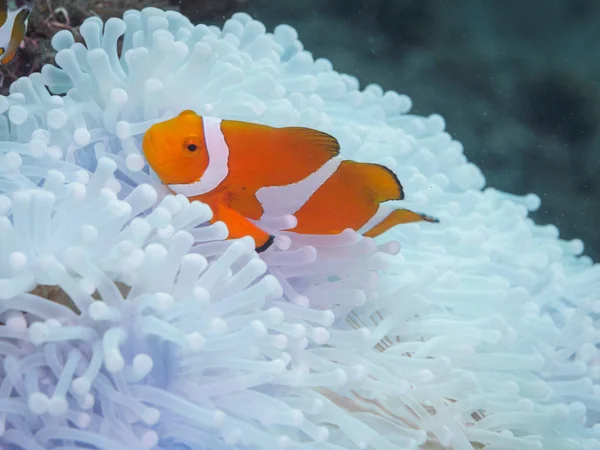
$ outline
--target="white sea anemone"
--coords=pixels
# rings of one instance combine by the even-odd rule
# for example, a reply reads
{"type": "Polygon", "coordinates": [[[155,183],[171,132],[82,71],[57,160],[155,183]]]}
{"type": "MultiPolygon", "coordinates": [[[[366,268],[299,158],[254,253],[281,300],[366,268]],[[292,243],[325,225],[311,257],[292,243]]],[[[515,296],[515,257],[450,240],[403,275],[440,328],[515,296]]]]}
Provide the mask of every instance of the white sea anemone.
{"type": "Polygon", "coordinates": [[[12,83],[10,96],[0,98],[0,312],[0,443],[10,449],[92,448],[113,449],[412,449],[416,448],[489,449],[600,449],[600,387],[599,315],[600,268],[583,256],[581,241],[561,242],[555,226],[537,227],[526,215],[540,204],[537,196],[518,197],[483,188],[483,175],[463,156],[462,147],[445,133],[443,118],[408,115],[410,99],[373,85],[359,92],[357,79],[334,72],[327,60],[313,61],[289,26],[281,25],[272,35],[246,14],[236,14],[221,29],[192,24],[180,14],[149,8],[106,21],[90,18],[80,27],[85,47],[64,30],[53,38],[57,65],[12,83]],[[140,138],[150,125],[186,109],[223,118],[316,128],[337,136],[345,158],[386,164],[402,179],[410,206],[439,216],[441,224],[410,224],[395,228],[376,241],[347,232],[335,237],[303,236],[280,232],[276,248],[257,256],[250,238],[229,242],[224,224],[207,224],[212,213],[206,205],[168,194],[148,168],[140,150],[140,138]],[[123,35],[122,52],[116,50],[123,35]]]}

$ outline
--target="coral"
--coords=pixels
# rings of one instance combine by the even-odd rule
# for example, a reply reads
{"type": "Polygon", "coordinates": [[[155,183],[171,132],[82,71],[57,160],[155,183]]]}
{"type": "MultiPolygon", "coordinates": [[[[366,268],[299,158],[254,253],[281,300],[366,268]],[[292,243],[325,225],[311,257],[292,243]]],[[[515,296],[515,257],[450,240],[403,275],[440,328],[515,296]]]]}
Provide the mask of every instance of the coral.
{"type": "MultiPolygon", "coordinates": [[[[484,177],[445,131],[442,117],[410,115],[411,99],[371,84],[361,91],[355,78],[337,73],[326,60],[312,60],[290,26],[278,26],[272,34],[246,14],[235,14],[222,28],[194,25],[178,13],[149,8],[106,20],[88,18],[79,29],[85,45],[63,30],[53,37],[57,63],[12,84],[9,97],[0,97],[0,357],[2,361],[0,391],[1,443],[9,448],[95,448],[222,449],[235,448],[390,449],[438,448],[537,449],[600,448],[599,408],[600,351],[598,330],[600,271],[583,252],[581,241],[559,241],[556,227],[535,225],[526,215],[540,205],[538,196],[517,197],[484,187],[484,177]],[[224,224],[209,225],[210,208],[168,193],[148,168],[140,150],[140,138],[149,126],[184,109],[228,119],[255,121],[277,126],[304,125],[338,136],[344,157],[387,164],[403,179],[410,207],[438,215],[441,224],[409,224],[390,231],[376,241],[347,232],[335,237],[305,236],[279,231],[275,248],[256,256],[250,238],[229,242],[224,224]],[[116,46],[123,35],[122,53],[116,46]]],[[[281,229],[286,218],[274,217],[268,227],[281,229]]]]}

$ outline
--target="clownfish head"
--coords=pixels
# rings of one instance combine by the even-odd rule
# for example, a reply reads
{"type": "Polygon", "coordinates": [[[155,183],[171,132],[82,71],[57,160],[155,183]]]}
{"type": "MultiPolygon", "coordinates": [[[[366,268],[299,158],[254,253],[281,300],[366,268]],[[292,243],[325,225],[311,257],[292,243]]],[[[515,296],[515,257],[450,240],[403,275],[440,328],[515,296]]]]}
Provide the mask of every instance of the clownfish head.
{"type": "Polygon", "coordinates": [[[209,156],[206,148],[202,117],[187,109],[174,118],[151,126],[144,135],[142,146],[146,158],[149,164],[164,184],[190,184],[199,180],[207,169],[209,162],[209,156]]]}

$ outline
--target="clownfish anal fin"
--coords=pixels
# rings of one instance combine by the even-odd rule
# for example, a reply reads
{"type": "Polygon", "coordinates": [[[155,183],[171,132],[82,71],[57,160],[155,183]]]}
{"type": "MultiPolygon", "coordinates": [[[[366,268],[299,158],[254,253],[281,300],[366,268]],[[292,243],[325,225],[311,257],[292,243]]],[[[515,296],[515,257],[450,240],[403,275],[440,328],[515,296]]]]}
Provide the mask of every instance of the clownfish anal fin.
{"type": "Polygon", "coordinates": [[[382,234],[394,226],[407,223],[424,221],[434,223],[438,223],[439,219],[423,214],[404,209],[398,209],[390,212],[391,213],[380,222],[369,230],[362,234],[364,235],[362,236],[374,238],[382,234]]]}
{"type": "Polygon", "coordinates": [[[313,129],[301,127],[287,127],[279,129],[282,131],[290,134],[296,142],[300,142],[309,146],[320,149],[328,153],[329,159],[339,155],[340,149],[340,145],[336,138],[326,133],[313,129]]]}
{"type": "Polygon", "coordinates": [[[391,200],[400,200],[404,199],[403,187],[394,172],[385,166],[377,164],[356,162],[349,160],[344,160],[341,164],[340,169],[344,171],[350,179],[356,180],[356,182],[362,182],[371,192],[373,199],[376,203],[380,203],[391,200]]]}

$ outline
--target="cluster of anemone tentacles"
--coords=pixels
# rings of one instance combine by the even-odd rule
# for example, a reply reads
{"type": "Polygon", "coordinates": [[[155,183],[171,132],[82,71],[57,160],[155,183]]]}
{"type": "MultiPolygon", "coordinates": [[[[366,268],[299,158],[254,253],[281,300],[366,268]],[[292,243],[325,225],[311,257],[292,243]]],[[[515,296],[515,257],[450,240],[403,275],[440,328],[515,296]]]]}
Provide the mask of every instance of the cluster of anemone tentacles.
{"type": "Polygon", "coordinates": [[[586,258],[580,241],[562,242],[555,227],[535,225],[526,214],[540,205],[537,196],[518,197],[483,188],[484,178],[445,131],[442,118],[409,115],[410,99],[373,85],[359,91],[357,79],[333,71],[328,60],[312,60],[290,26],[278,26],[272,34],[246,14],[235,14],[222,28],[193,25],[181,14],[149,8],[106,21],[91,17],[80,28],[85,45],[64,30],[53,38],[57,64],[12,84],[9,96],[0,99],[0,445],[8,449],[324,449],[590,449],[600,449],[600,387],[599,316],[600,268],[586,258]],[[146,165],[139,145],[148,126],[190,108],[201,114],[279,126],[303,125],[335,134],[346,158],[386,164],[402,179],[411,208],[437,214],[442,224],[410,224],[395,228],[376,241],[347,231],[337,236],[300,236],[280,230],[277,246],[257,256],[251,239],[229,241],[223,223],[209,224],[212,213],[206,205],[168,194],[146,165]]]}

